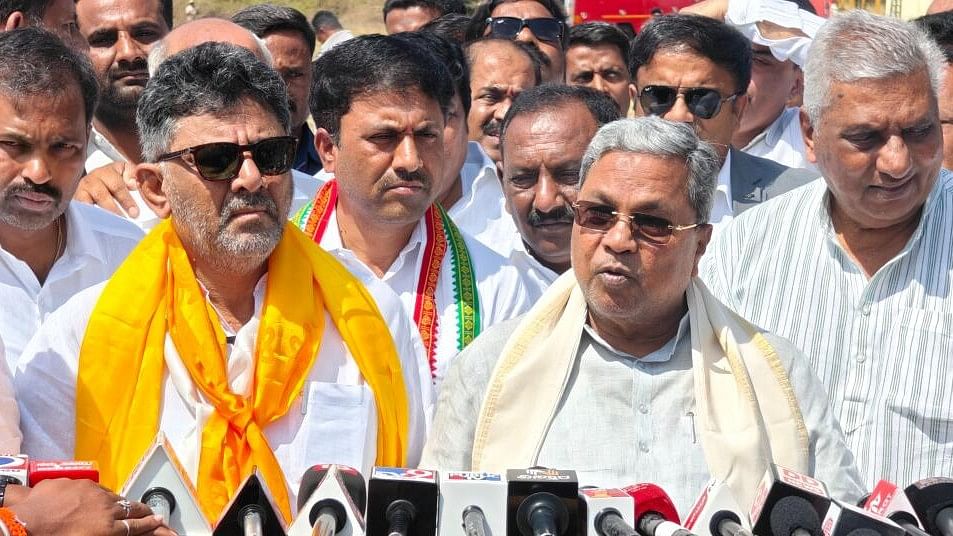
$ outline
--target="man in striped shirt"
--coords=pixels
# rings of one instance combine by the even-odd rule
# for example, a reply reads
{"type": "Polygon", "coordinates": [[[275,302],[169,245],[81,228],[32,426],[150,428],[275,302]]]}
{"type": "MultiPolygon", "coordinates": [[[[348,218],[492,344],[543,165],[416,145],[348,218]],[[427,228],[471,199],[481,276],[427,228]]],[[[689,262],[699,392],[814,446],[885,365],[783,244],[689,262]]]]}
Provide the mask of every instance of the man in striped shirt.
{"type": "Polygon", "coordinates": [[[804,106],[800,115],[809,157],[826,178],[779,197],[742,215],[717,238],[701,270],[715,295],[753,322],[792,341],[808,356],[826,388],[868,486],[885,477],[903,485],[928,476],[953,474],[953,335],[953,175],[941,170],[942,140],[936,101],[943,55],[913,24],[853,11],[830,20],[817,35],[806,64],[804,106]]]}

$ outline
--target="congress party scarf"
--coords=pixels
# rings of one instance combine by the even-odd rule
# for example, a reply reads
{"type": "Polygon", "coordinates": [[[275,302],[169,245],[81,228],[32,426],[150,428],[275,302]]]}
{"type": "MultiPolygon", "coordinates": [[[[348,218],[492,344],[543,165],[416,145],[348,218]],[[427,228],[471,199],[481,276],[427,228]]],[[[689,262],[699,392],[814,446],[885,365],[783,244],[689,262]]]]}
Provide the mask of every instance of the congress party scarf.
{"type": "Polygon", "coordinates": [[[163,391],[164,345],[168,333],[196,388],[215,409],[202,430],[197,485],[199,502],[208,519],[216,519],[245,477],[258,467],[285,518],[290,520],[291,510],[283,473],[263,432],[266,426],[283,417],[300,394],[319,351],[327,311],[375,396],[378,416],[377,465],[402,465],[407,457],[409,411],[399,358],[387,326],[365,287],[329,254],[321,250],[289,222],[268,263],[268,278],[256,344],[254,384],[250,398],[231,393],[227,377],[225,337],[217,316],[197,281],[186,252],[169,220],[164,221],[145,238],[110,279],[92,313],[81,347],[77,384],[76,431],[76,458],[97,460],[103,485],[117,490],[146,451],[158,431],[163,391]]]}
{"type": "MultiPolygon", "coordinates": [[[[454,300],[457,306],[457,350],[461,350],[480,333],[480,307],[474,270],[468,250],[459,230],[439,204],[434,203],[424,215],[427,239],[424,248],[424,260],[417,278],[418,283],[413,317],[425,347],[432,377],[436,375],[436,350],[439,322],[439,312],[436,305],[436,291],[444,258],[449,248],[451,255],[451,266],[454,284],[454,300]]],[[[291,220],[317,243],[321,242],[337,202],[338,188],[336,180],[330,180],[320,189],[313,200],[303,207],[291,220]]]]}

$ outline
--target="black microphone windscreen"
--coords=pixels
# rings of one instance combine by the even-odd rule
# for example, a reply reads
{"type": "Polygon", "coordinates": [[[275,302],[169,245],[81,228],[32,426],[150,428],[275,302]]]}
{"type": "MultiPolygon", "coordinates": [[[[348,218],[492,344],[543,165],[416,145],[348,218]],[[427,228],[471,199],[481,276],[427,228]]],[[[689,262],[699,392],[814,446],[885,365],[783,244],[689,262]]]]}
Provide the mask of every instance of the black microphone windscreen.
{"type": "Polygon", "coordinates": [[[810,502],[803,498],[796,496],[788,496],[779,500],[770,514],[770,523],[773,536],[792,536],[798,528],[804,530],[814,536],[822,535],[820,519],[810,502]]]}

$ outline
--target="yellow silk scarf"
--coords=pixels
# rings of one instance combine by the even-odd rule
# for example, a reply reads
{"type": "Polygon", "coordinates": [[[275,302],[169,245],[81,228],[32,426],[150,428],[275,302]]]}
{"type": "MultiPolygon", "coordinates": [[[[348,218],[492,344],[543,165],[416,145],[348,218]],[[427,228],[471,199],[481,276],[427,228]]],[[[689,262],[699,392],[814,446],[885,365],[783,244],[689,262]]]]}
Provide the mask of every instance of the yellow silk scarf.
{"type": "Polygon", "coordinates": [[[203,427],[197,487],[199,501],[208,519],[216,519],[245,477],[257,466],[285,517],[290,521],[291,511],[284,476],[262,430],[286,414],[301,390],[318,353],[327,310],[375,397],[378,417],[377,465],[403,466],[407,456],[409,411],[400,362],[388,328],[370,295],[356,278],[291,224],[286,224],[282,238],[269,259],[267,287],[256,344],[254,385],[250,399],[230,392],[226,370],[226,345],[223,331],[194,274],[187,255],[168,219],[151,232],[112,276],[93,311],[81,346],[76,395],[76,458],[97,460],[102,484],[115,490],[126,480],[157,434],[162,400],[165,338],[170,336],[197,389],[216,410],[203,427]]]}

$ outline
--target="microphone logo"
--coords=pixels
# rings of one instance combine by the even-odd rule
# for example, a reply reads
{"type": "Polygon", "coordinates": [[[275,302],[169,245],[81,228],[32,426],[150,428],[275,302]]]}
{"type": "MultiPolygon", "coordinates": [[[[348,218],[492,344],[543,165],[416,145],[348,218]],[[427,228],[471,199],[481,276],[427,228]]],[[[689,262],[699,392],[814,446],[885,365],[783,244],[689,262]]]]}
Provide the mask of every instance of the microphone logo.
{"type": "Polygon", "coordinates": [[[517,476],[517,480],[532,480],[555,481],[565,481],[572,480],[573,476],[563,471],[547,468],[531,468],[523,470],[523,474],[517,476]]]}
{"type": "Polygon", "coordinates": [[[447,472],[447,480],[474,481],[489,481],[498,482],[502,481],[501,475],[496,473],[478,472],[447,472]]]}
{"type": "Polygon", "coordinates": [[[429,482],[436,482],[436,475],[434,471],[428,470],[399,468],[375,467],[373,473],[372,477],[391,480],[413,480],[429,482]]]}
{"type": "Polygon", "coordinates": [[[778,466],[779,472],[779,479],[783,482],[808,492],[818,495],[826,495],[826,490],[822,483],[812,478],[780,466],[778,466]]]}

